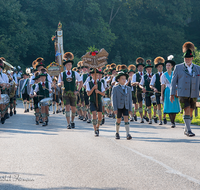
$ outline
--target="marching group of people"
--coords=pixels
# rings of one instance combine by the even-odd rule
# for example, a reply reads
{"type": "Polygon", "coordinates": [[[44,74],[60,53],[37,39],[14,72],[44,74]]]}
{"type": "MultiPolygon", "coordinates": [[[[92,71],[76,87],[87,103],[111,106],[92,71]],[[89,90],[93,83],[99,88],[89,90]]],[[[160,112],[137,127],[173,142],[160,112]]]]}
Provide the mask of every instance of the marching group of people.
{"type": "MultiPolygon", "coordinates": [[[[194,43],[187,42],[183,45],[184,63],[176,65],[172,55],[166,60],[162,57],[155,57],[153,66],[151,59],[145,61],[142,57],[136,58],[136,65],[117,65],[113,63],[97,69],[92,69],[87,66],[81,61],[74,67],[74,55],[70,52],[65,53],[63,59],[63,65],[65,69],[59,76],[50,76],[45,67],[43,58],[37,58],[32,65],[34,69],[32,77],[27,73],[21,73],[22,80],[15,76],[15,72],[10,72],[10,80],[6,74],[2,72],[4,68],[3,58],[0,59],[0,66],[1,74],[0,78],[1,86],[1,94],[5,93],[6,88],[8,88],[11,80],[14,80],[16,85],[15,90],[19,89],[17,94],[21,93],[24,106],[24,112],[29,112],[29,107],[32,103],[35,111],[36,125],[42,122],[42,126],[48,125],[49,107],[51,103],[51,96],[53,99],[52,106],[53,110],[53,114],[61,112],[66,115],[67,125],[67,129],[75,128],[74,120],[76,116],[82,121],[93,124],[95,136],[99,136],[99,127],[105,123],[105,116],[116,119],[115,125],[116,131],[115,138],[120,139],[119,132],[121,121],[125,122],[126,137],[129,141],[132,137],[130,133],[130,125],[129,121],[137,121],[137,112],[139,112],[140,118],[140,123],[148,122],[150,124],[159,122],[159,125],[167,124],[166,114],[169,114],[172,129],[176,126],[175,121],[176,114],[180,112],[181,109],[184,110],[184,117],[185,125],[184,134],[191,137],[195,135],[191,130],[191,122],[197,99],[199,95],[200,75],[200,67],[192,63],[194,55],[194,43]],[[152,73],[154,66],[158,72],[152,73]],[[167,72],[162,72],[165,66],[167,72]]],[[[7,105],[1,105],[1,121],[3,124],[8,115],[8,111],[3,112],[7,105]]],[[[10,116],[12,116],[13,108],[16,115],[16,96],[10,102],[10,116]]]]}

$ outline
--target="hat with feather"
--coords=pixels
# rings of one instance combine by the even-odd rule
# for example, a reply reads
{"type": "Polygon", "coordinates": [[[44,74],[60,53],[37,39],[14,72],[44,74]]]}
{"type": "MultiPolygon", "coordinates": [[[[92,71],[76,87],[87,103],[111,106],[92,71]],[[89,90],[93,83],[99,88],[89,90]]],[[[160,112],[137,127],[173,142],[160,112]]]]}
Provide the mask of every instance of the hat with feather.
{"type": "Polygon", "coordinates": [[[45,66],[44,62],[43,64],[44,60],[42,57],[37,58],[35,61],[36,61],[36,65],[35,63],[36,67],[35,65],[36,69],[41,66],[44,67],[45,67],[45,66]]]}
{"type": "Polygon", "coordinates": [[[129,65],[128,68],[128,73],[133,72],[135,72],[136,68],[136,66],[134,65],[129,65]]]}
{"type": "Polygon", "coordinates": [[[73,71],[77,71],[77,67],[75,67],[71,70],[73,71]]]}
{"type": "Polygon", "coordinates": [[[73,66],[74,63],[73,58],[74,60],[74,56],[73,53],[69,52],[66,52],[63,56],[63,60],[65,61],[63,63],[64,67],[67,63],[71,62],[73,66]]]}
{"type": "Polygon", "coordinates": [[[144,62],[145,62],[143,58],[142,57],[138,57],[136,60],[136,67],[139,67],[137,66],[142,65],[144,68],[145,64],[144,62]]]}
{"type": "Polygon", "coordinates": [[[165,66],[167,63],[171,63],[173,67],[174,66],[176,65],[175,61],[173,61],[174,56],[173,55],[169,55],[171,56],[168,56],[166,61],[165,62],[165,66]]]}
{"type": "Polygon", "coordinates": [[[123,64],[123,65],[120,66],[119,71],[122,71],[126,73],[128,72],[128,70],[127,66],[123,64]]]}
{"type": "Polygon", "coordinates": [[[151,60],[150,59],[146,60],[145,70],[147,68],[153,68],[153,65],[151,64],[151,60]]]}
{"type": "Polygon", "coordinates": [[[160,65],[164,66],[165,62],[165,59],[164,58],[159,56],[160,57],[156,57],[154,60],[155,68],[156,68],[160,65]]]}
{"type": "Polygon", "coordinates": [[[33,80],[36,80],[40,78],[40,74],[38,70],[34,75],[35,75],[35,79],[34,77],[33,80]]]}
{"type": "Polygon", "coordinates": [[[112,67],[110,65],[106,65],[106,69],[110,69],[112,67]]]}
{"type": "Polygon", "coordinates": [[[111,70],[116,70],[116,65],[117,64],[113,63],[109,66],[113,69],[111,70]]]}
{"type": "Polygon", "coordinates": [[[129,76],[126,72],[122,71],[118,72],[118,73],[115,78],[116,82],[118,82],[118,80],[121,76],[125,76],[127,81],[128,80],[129,76]]]}
{"type": "Polygon", "coordinates": [[[182,48],[184,54],[184,58],[189,58],[194,57],[195,46],[194,45],[192,42],[188,42],[184,43],[184,44],[182,48]]]}

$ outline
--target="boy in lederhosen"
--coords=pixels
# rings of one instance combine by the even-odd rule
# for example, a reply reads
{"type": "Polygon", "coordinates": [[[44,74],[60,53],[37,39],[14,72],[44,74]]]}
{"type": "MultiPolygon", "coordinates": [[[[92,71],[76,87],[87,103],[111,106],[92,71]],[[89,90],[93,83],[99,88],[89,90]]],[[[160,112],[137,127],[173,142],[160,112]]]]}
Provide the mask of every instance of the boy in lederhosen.
{"type": "MultiPolygon", "coordinates": [[[[134,65],[129,65],[128,68],[128,76],[129,74],[128,82],[125,84],[131,88],[132,96],[133,105],[135,101],[136,102],[135,94],[134,89],[134,88],[135,87],[131,86],[131,82],[134,72],[135,74],[136,66],[134,65]]],[[[134,121],[134,119],[136,116],[137,115],[133,115],[132,111],[131,114],[131,116],[130,121],[134,121]]],[[[136,120],[137,122],[137,117],[136,120]]]]}
{"type": "MultiPolygon", "coordinates": [[[[139,71],[135,74],[134,74],[132,79],[131,84],[134,88],[135,93],[136,97],[137,98],[133,100],[134,102],[135,110],[134,114],[135,114],[134,116],[136,117],[136,112],[138,108],[137,102],[139,105],[139,111],[141,119],[140,123],[144,123],[143,114],[143,103],[142,90],[139,86],[141,79],[144,74],[143,70],[145,65],[144,63],[144,59],[140,57],[136,59],[136,67],[138,70],[139,71]]],[[[137,118],[136,119],[137,121],[137,118]]],[[[148,120],[147,121],[148,123],[148,120]]]]}
{"type": "Polygon", "coordinates": [[[29,112],[29,106],[30,96],[29,96],[31,88],[30,89],[30,85],[29,74],[25,73],[22,74],[23,78],[21,80],[20,78],[19,85],[19,91],[21,94],[22,100],[23,98],[24,109],[24,113],[29,112]]]}
{"type": "MultiPolygon", "coordinates": [[[[146,67],[145,65],[146,73],[145,75],[144,73],[144,77],[143,75],[140,83],[140,87],[143,91],[144,94],[145,92],[145,102],[147,109],[147,111],[149,118],[150,119],[149,124],[152,124],[151,106],[152,105],[151,98],[152,94],[153,96],[153,91],[150,87],[150,85],[151,79],[153,75],[152,76],[152,72],[153,64],[152,66],[151,61],[148,61],[146,67]]],[[[153,106],[157,106],[156,105],[156,103],[153,103],[153,106]]],[[[154,108],[155,111],[155,107],[154,108]]]]}
{"type": "Polygon", "coordinates": [[[59,75],[59,78],[58,83],[60,86],[61,87],[62,85],[63,91],[63,100],[65,107],[66,114],[66,118],[68,125],[67,127],[68,129],[75,128],[75,126],[74,119],[76,115],[76,95],[80,92],[80,88],[81,90],[83,84],[80,75],[75,71],[70,70],[72,69],[74,55],[70,52],[66,52],[63,57],[65,61],[63,64],[64,67],[65,65],[66,70],[59,75]],[[78,91],[76,88],[76,80],[79,84],[78,91]],[[70,121],[70,107],[72,112],[71,123],[70,121]]]}
{"type": "Polygon", "coordinates": [[[103,83],[98,80],[99,76],[99,72],[100,71],[96,70],[96,77],[97,81],[95,83],[95,72],[93,69],[90,73],[92,77],[92,80],[88,82],[87,82],[86,86],[86,90],[89,97],[90,105],[90,111],[92,112],[93,118],[93,124],[95,135],[95,136],[99,136],[99,127],[102,121],[102,102],[101,97],[104,96],[105,96],[105,90],[103,86],[103,83]],[[98,104],[96,101],[96,95],[98,99],[98,104]],[[98,122],[97,119],[97,115],[95,114],[98,114],[98,122]]]}
{"type": "MultiPolygon", "coordinates": [[[[51,83],[46,80],[47,76],[47,74],[45,73],[40,73],[40,75],[39,75],[41,80],[36,86],[34,91],[34,95],[37,96],[39,94],[40,96],[39,101],[40,101],[45,98],[49,98],[49,94],[52,93],[51,87],[51,83]]],[[[41,103],[41,114],[43,123],[42,126],[44,126],[48,125],[49,108],[49,105],[42,105],[41,103]]]]}
{"type": "Polygon", "coordinates": [[[82,80],[84,85],[83,86],[81,90],[81,95],[82,109],[84,116],[84,117],[83,121],[87,121],[87,123],[91,123],[91,115],[89,109],[89,96],[87,95],[86,88],[86,83],[85,83],[88,78],[89,81],[88,76],[90,79],[88,71],[88,67],[83,65],[81,66],[83,73],[83,75],[82,73],[81,78],[82,80]]]}
{"type": "Polygon", "coordinates": [[[113,87],[112,94],[112,103],[114,111],[114,112],[117,116],[116,125],[115,124],[116,129],[116,133],[115,137],[116,139],[120,139],[119,130],[122,116],[123,114],[124,119],[126,132],[126,136],[127,140],[133,139],[132,138],[129,132],[130,128],[128,118],[129,115],[132,111],[132,96],[131,89],[129,86],[125,85],[127,80],[128,80],[129,75],[125,73],[122,71],[121,71],[117,74],[116,79],[116,83],[117,81],[118,85],[113,87]]]}
{"type": "MultiPolygon", "coordinates": [[[[161,103],[161,77],[163,73],[163,68],[165,63],[165,59],[162,57],[158,57],[154,59],[155,68],[159,71],[155,74],[154,74],[151,80],[150,84],[150,88],[155,92],[156,98],[157,107],[158,111],[159,120],[159,122],[160,120],[159,125],[162,125],[162,120],[161,103]]],[[[165,114],[164,114],[163,118],[164,124],[167,124],[167,120],[165,114]]]]}
{"type": "Polygon", "coordinates": [[[52,106],[53,110],[53,114],[57,113],[58,114],[59,113],[58,109],[59,105],[59,94],[61,93],[61,89],[60,88],[57,84],[57,79],[55,76],[52,80],[52,86],[53,98],[53,102],[52,106]],[[56,111],[55,109],[56,106],[56,111]]]}
{"type": "Polygon", "coordinates": [[[38,97],[39,93],[38,91],[35,96],[34,93],[34,92],[37,85],[40,81],[40,77],[39,72],[36,72],[33,80],[35,81],[33,85],[31,86],[30,97],[33,98],[33,101],[35,113],[36,121],[36,125],[39,125],[40,112],[39,105],[38,107],[39,100],[40,98],[38,97]]]}

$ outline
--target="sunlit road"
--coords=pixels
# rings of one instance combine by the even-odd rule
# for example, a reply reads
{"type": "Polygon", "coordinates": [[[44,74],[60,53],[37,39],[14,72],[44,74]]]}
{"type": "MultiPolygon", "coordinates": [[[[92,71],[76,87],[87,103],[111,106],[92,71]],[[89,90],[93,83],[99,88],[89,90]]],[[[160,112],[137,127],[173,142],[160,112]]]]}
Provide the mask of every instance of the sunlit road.
{"type": "Polygon", "coordinates": [[[150,125],[137,122],[131,122],[131,134],[133,139],[129,141],[125,138],[124,122],[120,129],[121,140],[115,140],[115,120],[106,118],[106,123],[100,128],[100,137],[94,137],[93,126],[77,119],[76,120],[76,128],[70,130],[66,129],[67,125],[63,114],[50,115],[50,121],[48,127],[36,126],[33,111],[25,114],[24,115],[22,105],[19,101],[18,105],[17,114],[6,121],[4,125],[0,124],[0,190],[31,189],[47,190],[48,189],[71,189],[108,190],[114,189],[159,190],[183,190],[200,189],[200,127],[196,126],[191,127],[196,136],[192,138],[187,137],[183,135],[183,125],[178,125],[172,130],[169,125],[164,126],[160,126],[156,124],[150,125]]]}

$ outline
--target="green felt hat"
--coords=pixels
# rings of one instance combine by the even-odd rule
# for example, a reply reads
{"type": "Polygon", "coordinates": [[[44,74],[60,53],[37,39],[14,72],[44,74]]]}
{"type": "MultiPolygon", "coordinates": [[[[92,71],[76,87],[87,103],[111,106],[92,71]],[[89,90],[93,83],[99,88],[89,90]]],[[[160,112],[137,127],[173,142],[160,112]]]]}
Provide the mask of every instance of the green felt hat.
{"type": "MultiPolygon", "coordinates": [[[[90,72],[90,74],[94,74],[95,73],[95,69],[92,69],[90,72]]],[[[97,70],[96,68],[96,73],[102,74],[101,73],[98,69],[97,70]]]]}
{"type": "Polygon", "coordinates": [[[183,58],[184,57],[185,58],[189,58],[194,57],[194,52],[192,52],[189,48],[184,54],[183,58]]]}
{"type": "Polygon", "coordinates": [[[47,74],[46,73],[42,73],[38,76],[42,77],[43,76],[47,76],[47,74]]]}
{"type": "Polygon", "coordinates": [[[40,78],[40,75],[36,76],[33,80],[36,80],[40,78]]]}
{"type": "Polygon", "coordinates": [[[45,64],[41,62],[36,65],[36,69],[41,66],[45,67],[45,64]]]}
{"type": "Polygon", "coordinates": [[[194,57],[195,46],[194,45],[192,42],[188,42],[184,43],[182,48],[183,50],[184,55],[182,56],[185,58],[189,58],[194,57]]]}
{"type": "Polygon", "coordinates": [[[122,76],[126,76],[127,81],[129,77],[129,75],[128,74],[122,71],[118,72],[118,73],[115,78],[116,82],[118,82],[118,79],[122,76]]]}
{"type": "Polygon", "coordinates": [[[142,65],[144,67],[145,67],[145,63],[143,62],[145,62],[143,58],[142,57],[138,57],[136,60],[136,67],[139,67],[137,66],[142,65]]]}
{"type": "Polygon", "coordinates": [[[68,60],[63,62],[63,66],[67,65],[66,64],[71,62],[73,66],[74,62],[73,60],[68,60]]]}
{"type": "Polygon", "coordinates": [[[145,65],[145,69],[148,68],[153,68],[153,66],[150,62],[150,64],[145,65]]]}
{"type": "Polygon", "coordinates": [[[127,71],[129,72],[127,73],[134,72],[134,73],[136,72],[132,69],[131,69],[127,71]]]}

